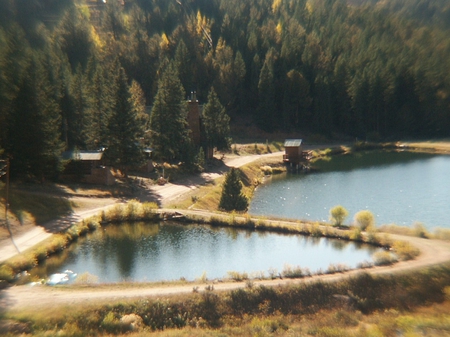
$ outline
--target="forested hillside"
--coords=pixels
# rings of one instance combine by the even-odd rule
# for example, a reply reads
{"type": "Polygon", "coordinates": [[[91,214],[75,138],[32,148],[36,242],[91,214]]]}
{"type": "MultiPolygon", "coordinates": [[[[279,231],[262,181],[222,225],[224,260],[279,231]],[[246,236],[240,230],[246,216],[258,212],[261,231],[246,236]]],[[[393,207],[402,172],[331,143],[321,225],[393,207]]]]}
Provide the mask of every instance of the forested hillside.
{"type": "MultiPolygon", "coordinates": [[[[193,89],[204,104],[212,88],[232,119],[244,117],[266,132],[278,131],[320,134],[331,138],[337,135],[373,140],[406,137],[447,137],[450,131],[450,3],[445,0],[124,0],[92,1],[84,0],[11,0],[0,2],[0,148],[14,157],[16,173],[47,175],[57,172],[59,154],[66,149],[95,149],[102,146],[118,150],[110,154],[119,163],[138,159],[122,157],[127,148],[116,149],[125,138],[129,147],[145,135],[149,146],[154,142],[164,143],[152,129],[150,111],[162,121],[166,115],[182,116],[185,110],[182,102],[193,89]],[[171,93],[176,96],[166,102],[163,98],[171,93]]],[[[183,157],[183,153],[172,148],[165,157],[172,159],[183,157]]]]}

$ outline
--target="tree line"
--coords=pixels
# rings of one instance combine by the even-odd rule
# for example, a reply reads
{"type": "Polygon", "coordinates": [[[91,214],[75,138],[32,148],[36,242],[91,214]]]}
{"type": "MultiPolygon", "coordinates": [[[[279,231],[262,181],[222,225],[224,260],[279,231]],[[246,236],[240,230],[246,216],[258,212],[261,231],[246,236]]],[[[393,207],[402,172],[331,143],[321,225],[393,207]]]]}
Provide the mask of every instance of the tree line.
{"type": "Polygon", "coordinates": [[[319,134],[328,137],[355,137],[372,140],[391,139],[402,137],[446,137],[450,128],[450,73],[449,4],[443,0],[345,1],[341,0],[165,0],[93,1],[85,0],[13,0],[0,3],[0,147],[14,158],[14,172],[39,176],[56,174],[60,168],[59,154],[64,150],[108,148],[111,160],[118,166],[128,166],[141,160],[140,146],[153,146],[161,159],[191,161],[199,154],[190,140],[185,116],[187,94],[195,90],[200,101],[208,103],[205,107],[206,143],[210,146],[228,147],[228,119],[250,118],[261,129],[268,132],[280,130],[302,134],[319,134]]]}

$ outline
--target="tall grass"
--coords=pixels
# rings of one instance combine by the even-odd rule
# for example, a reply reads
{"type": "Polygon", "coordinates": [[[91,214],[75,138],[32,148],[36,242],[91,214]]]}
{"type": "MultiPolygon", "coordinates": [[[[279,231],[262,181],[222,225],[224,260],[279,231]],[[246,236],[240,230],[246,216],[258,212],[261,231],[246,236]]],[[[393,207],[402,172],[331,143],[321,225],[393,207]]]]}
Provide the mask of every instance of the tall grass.
{"type": "Polygon", "coordinates": [[[203,291],[184,295],[172,296],[166,299],[152,297],[95,305],[73,305],[69,311],[41,309],[35,313],[9,313],[8,317],[13,320],[19,320],[33,327],[33,335],[70,335],[75,332],[79,335],[117,335],[131,330],[131,322],[139,322],[134,327],[136,335],[145,335],[155,331],[155,336],[184,336],[255,335],[260,336],[277,335],[289,330],[291,335],[314,335],[319,336],[350,335],[363,336],[375,324],[380,335],[393,335],[406,333],[415,329],[435,329],[436,335],[445,335],[450,329],[449,321],[450,303],[446,297],[450,284],[450,265],[446,265],[392,276],[379,276],[363,273],[335,282],[326,283],[317,281],[273,287],[253,285],[226,292],[203,291]],[[417,312],[421,312],[419,317],[412,318],[417,312]],[[433,312],[431,305],[436,307],[433,312]]]}

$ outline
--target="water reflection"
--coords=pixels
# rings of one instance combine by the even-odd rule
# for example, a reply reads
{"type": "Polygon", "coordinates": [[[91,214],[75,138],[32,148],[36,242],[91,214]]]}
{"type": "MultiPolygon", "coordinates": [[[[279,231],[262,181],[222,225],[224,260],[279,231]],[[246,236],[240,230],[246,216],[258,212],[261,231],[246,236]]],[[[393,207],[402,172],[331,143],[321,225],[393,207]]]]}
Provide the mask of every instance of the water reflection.
{"type": "Polygon", "coordinates": [[[223,228],[200,225],[182,225],[175,223],[167,223],[153,224],[139,223],[130,224],[112,225],[91,234],[60,254],[47,260],[42,266],[33,270],[33,274],[43,277],[61,270],[69,269],[81,274],[86,272],[98,276],[101,282],[117,282],[122,280],[149,281],[172,280],[183,278],[190,280],[198,278],[205,272],[209,279],[226,277],[229,271],[264,274],[268,277],[269,270],[282,271],[284,265],[299,266],[312,270],[326,270],[330,264],[345,264],[354,268],[361,262],[370,260],[375,248],[370,246],[351,243],[345,241],[295,235],[268,233],[237,229],[227,227],[223,228]]]}
{"type": "Polygon", "coordinates": [[[350,155],[336,156],[329,161],[319,161],[313,164],[320,170],[316,173],[306,174],[289,174],[275,177],[257,189],[250,205],[250,213],[256,215],[323,221],[329,221],[329,210],[336,205],[343,205],[351,213],[346,223],[351,223],[353,215],[359,211],[367,209],[374,213],[377,225],[392,224],[411,226],[419,222],[429,229],[436,227],[450,228],[446,210],[450,201],[450,156],[405,152],[387,152],[376,151],[372,152],[361,152],[350,155]]]}

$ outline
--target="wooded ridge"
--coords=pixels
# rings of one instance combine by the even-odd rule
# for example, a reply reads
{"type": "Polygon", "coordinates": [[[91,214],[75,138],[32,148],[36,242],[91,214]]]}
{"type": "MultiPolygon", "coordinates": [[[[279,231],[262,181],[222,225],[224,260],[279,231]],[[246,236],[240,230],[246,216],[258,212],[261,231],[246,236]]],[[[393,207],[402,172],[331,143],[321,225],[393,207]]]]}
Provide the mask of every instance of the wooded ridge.
{"type": "MultiPolygon", "coordinates": [[[[444,0],[186,0],[107,0],[13,0],[0,2],[0,149],[13,158],[11,166],[13,174],[52,178],[61,168],[60,155],[63,150],[108,148],[110,160],[120,167],[141,161],[139,146],[159,145],[161,159],[189,160],[199,152],[189,141],[184,122],[187,96],[194,90],[201,104],[208,103],[208,96],[218,99],[212,106],[224,107],[232,122],[244,120],[266,132],[279,131],[321,135],[328,138],[344,137],[374,140],[396,139],[402,137],[448,137],[450,128],[450,4],[444,0]],[[180,122],[159,130],[159,122],[169,120],[180,122]]],[[[225,124],[219,140],[210,135],[223,147],[229,130],[225,124]]]]}

